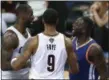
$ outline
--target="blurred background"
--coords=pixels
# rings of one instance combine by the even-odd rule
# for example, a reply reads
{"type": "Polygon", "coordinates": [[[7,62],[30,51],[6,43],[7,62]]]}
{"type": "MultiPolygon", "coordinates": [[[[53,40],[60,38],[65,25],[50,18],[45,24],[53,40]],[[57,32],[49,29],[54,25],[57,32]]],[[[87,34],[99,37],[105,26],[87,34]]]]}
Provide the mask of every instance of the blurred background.
{"type": "MultiPolygon", "coordinates": [[[[36,35],[44,30],[44,26],[42,22],[42,16],[44,12],[47,8],[52,8],[58,11],[59,15],[59,21],[57,25],[57,30],[62,33],[69,37],[69,38],[72,37],[72,25],[75,20],[80,17],[85,16],[90,17],[92,20],[94,24],[92,33],[91,37],[96,40],[96,41],[102,48],[104,52],[104,57],[105,55],[106,61],[108,66],[107,67],[109,66],[109,34],[109,21],[101,25],[98,25],[101,23],[99,23],[95,20],[92,19],[93,13],[91,13],[92,5],[96,3],[97,2],[91,1],[37,1],[33,0],[25,1],[13,1],[10,0],[6,1],[1,1],[1,17],[0,15],[1,23],[0,31],[1,36],[5,33],[6,29],[12,25],[16,22],[16,17],[15,12],[16,14],[16,8],[21,4],[28,4],[32,7],[33,11],[34,19],[33,23],[29,26],[30,31],[32,36],[36,35]]],[[[100,7],[99,11],[98,9],[98,14],[102,19],[102,16],[108,12],[109,10],[109,6],[106,6],[107,4],[109,5],[109,2],[107,1],[102,1],[104,2],[97,1],[102,4],[100,7]]],[[[65,74],[65,78],[68,79],[68,72],[66,71],[65,74]]],[[[65,69],[65,70],[68,70],[68,68],[67,63],[65,69]]],[[[109,17],[108,15],[107,17],[109,17]]]]}

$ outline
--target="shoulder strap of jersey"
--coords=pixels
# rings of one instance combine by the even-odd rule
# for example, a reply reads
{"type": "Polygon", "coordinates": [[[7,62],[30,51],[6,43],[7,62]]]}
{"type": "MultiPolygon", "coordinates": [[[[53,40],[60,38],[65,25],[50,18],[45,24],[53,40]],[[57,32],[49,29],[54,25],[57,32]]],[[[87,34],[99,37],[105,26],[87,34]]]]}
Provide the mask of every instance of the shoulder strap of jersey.
{"type": "Polygon", "coordinates": [[[31,35],[30,32],[28,28],[26,28],[27,34],[28,34],[28,38],[32,36],[31,35]]]}

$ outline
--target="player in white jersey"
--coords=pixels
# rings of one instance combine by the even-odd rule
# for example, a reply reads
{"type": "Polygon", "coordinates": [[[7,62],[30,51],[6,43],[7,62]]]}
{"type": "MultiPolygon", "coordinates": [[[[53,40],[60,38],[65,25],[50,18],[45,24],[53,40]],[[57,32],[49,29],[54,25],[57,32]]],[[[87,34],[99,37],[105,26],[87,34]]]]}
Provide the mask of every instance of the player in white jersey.
{"type": "Polygon", "coordinates": [[[56,31],[56,26],[58,19],[58,12],[53,9],[48,9],[44,12],[43,17],[43,21],[45,28],[44,32],[41,33],[29,39],[23,48],[22,54],[23,52],[24,54],[18,57],[17,60],[12,63],[13,68],[16,70],[18,70],[22,68],[26,63],[29,58],[31,58],[31,66],[29,75],[29,79],[63,79],[64,77],[64,67],[67,60],[70,66],[70,70],[71,68],[72,73],[77,73],[78,71],[78,66],[76,57],[72,49],[72,44],[70,39],[66,37],[62,34],[56,31]],[[71,62],[72,61],[74,62],[71,62]]]}
{"type": "MultiPolygon", "coordinates": [[[[11,63],[17,59],[16,57],[19,57],[17,56],[22,55],[21,52],[22,48],[27,40],[30,38],[30,34],[28,30],[27,31],[27,26],[29,26],[29,25],[33,19],[33,13],[31,7],[29,5],[25,5],[24,4],[20,5],[16,10],[17,12],[16,16],[17,14],[17,20],[14,26],[9,27],[6,32],[3,36],[2,41],[2,57],[1,61],[2,65],[1,63],[2,75],[2,79],[27,79],[28,77],[29,69],[28,65],[22,67],[23,68],[17,71],[14,71],[14,70],[11,65],[11,63]]],[[[26,63],[28,64],[28,62],[26,63]]]]}

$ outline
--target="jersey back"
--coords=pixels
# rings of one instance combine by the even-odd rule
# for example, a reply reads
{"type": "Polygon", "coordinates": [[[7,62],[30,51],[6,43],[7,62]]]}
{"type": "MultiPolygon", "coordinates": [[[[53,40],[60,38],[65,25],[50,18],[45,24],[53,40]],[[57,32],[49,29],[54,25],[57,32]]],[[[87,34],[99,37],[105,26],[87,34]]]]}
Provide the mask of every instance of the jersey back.
{"type": "Polygon", "coordinates": [[[44,33],[39,33],[41,34],[38,34],[38,47],[36,52],[31,58],[31,67],[29,77],[31,79],[62,79],[64,78],[63,73],[64,75],[64,68],[67,57],[65,45],[64,39],[64,35],[60,33],[56,36],[52,36],[52,37],[42,34],[44,33]]]}

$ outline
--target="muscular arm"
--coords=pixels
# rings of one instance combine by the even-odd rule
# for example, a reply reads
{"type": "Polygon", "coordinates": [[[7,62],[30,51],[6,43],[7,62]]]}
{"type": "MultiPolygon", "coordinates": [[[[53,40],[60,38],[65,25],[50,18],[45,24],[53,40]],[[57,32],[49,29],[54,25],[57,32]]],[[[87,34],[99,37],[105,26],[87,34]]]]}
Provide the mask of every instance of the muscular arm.
{"type": "Polygon", "coordinates": [[[73,74],[77,73],[79,70],[76,56],[73,50],[72,46],[72,42],[69,38],[65,37],[65,43],[67,52],[68,58],[67,60],[71,70],[73,74]]]}
{"type": "Polygon", "coordinates": [[[11,64],[14,70],[18,70],[22,68],[26,65],[27,61],[30,57],[36,50],[38,45],[37,41],[37,37],[33,37],[29,39],[24,46],[23,49],[21,53],[23,55],[21,55],[16,59],[18,60],[16,60],[11,64]]]}
{"type": "Polygon", "coordinates": [[[11,61],[11,56],[12,58],[13,51],[18,45],[18,39],[15,33],[11,31],[8,31],[3,35],[2,40],[2,46],[1,59],[1,69],[4,70],[11,70],[12,68],[10,63],[11,61]]]}
{"type": "Polygon", "coordinates": [[[89,55],[89,59],[95,66],[100,75],[101,79],[102,80],[106,80],[106,63],[104,58],[102,48],[101,50],[100,46],[96,45],[94,45],[90,48],[89,55]]]}

